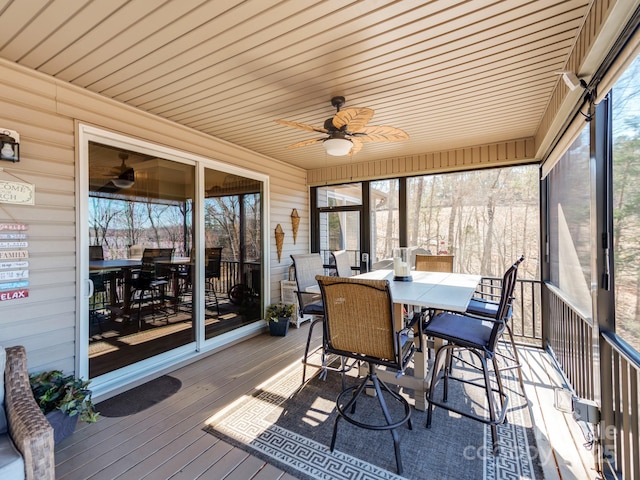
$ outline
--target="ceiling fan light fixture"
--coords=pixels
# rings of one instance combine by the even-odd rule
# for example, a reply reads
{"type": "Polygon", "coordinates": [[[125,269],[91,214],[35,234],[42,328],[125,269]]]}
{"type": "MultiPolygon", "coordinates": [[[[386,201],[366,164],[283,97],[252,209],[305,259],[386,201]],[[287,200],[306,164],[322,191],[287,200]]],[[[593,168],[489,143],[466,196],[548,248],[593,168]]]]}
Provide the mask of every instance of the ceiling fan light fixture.
{"type": "Polygon", "coordinates": [[[122,189],[126,189],[130,188],[134,185],[134,181],[133,180],[117,178],[118,179],[112,179],[112,182],[115,187],[122,189]]]}
{"type": "Polygon", "coordinates": [[[120,153],[118,156],[122,161],[121,169],[121,173],[115,178],[111,179],[111,183],[117,188],[122,189],[127,189],[131,188],[134,184],[135,180],[135,176],[134,169],[126,166],[126,159],[128,159],[128,154],[124,153],[120,153]]]}
{"type": "Polygon", "coordinates": [[[135,180],[135,176],[133,168],[128,168],[117,177],[111,180],[112,184],[117,188],[122,189],[127,189],[131,188],[134,184],[135,180]]]}
{"type": "Polygon", "coordinates": [[[348,155],[351,150],[353,143],[349,140],[345,138],[329,138],[324,140],[323,144],[327,154],[334,156],[343,156],[348,155]]]}

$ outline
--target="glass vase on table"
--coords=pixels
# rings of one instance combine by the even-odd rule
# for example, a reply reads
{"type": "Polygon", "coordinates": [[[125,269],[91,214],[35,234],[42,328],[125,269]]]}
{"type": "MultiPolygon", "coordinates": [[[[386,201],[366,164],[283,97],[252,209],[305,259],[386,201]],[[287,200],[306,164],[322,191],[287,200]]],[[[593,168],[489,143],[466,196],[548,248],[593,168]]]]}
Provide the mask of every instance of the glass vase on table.
{"type": "Polygon", "coordinates": [[[411,271],[409,248],[407,247],[400,247],[394,249],[393,253],[394,281],[412,281],[411,271]]]}

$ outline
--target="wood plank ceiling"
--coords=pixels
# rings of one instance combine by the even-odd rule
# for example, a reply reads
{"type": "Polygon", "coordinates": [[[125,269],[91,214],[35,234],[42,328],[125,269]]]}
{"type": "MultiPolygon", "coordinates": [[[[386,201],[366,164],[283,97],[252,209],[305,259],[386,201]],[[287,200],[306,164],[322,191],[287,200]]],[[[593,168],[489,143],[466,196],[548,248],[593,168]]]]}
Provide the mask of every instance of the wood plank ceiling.
{"type": "Polygon", "coordinates": [[[352,161],[368,161],[534,136],[559,77],[555,72],[563,70],[585,16],[590,0],[475,0],[419,1],[215,0],[0,0],[0,56],[28,67],[263,154],[306,169],[345,163],[345,157],[328,157],[320,144],[290,150],[286,146],[323,135],[275,124],[277,118],[319,126],[336,112],[329,102],[333,95],[346,96],[346,107],[369,107],[376,111],[370,125],[390,125],[408,132],[410,141],[366,144],[352,161]]]}

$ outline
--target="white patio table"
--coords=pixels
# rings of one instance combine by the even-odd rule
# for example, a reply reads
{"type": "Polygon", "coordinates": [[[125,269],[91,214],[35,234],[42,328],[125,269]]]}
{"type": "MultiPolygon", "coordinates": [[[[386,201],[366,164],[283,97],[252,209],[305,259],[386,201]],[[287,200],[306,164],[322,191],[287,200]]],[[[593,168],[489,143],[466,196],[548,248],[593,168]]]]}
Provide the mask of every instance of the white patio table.
{"type": "MultiPolygon", "coordinates": [[[[464,312],[481,279],[481,275],[439,272],[411,271],[413,281],[409,282],[393,280],[394,275],[392,270],[376,270],[355,276],[355,278],[389,280],[391,292],[395,307],[394,316],[397,330],[403,329],[403,305],[432,308],[453,311],[464,312]]],[[[425,348],[421,352],[417,351],[414,356],[414,375],[406,375],[396,378],[396,372],[387,372],[381,369],[378,373],[379,378],[387,383],[394,384],[413,389],[415,393],[415,408],[424,411],[426,407],[426,399],[425,395],[428,387],[428,363],[426,343],[425,338],[425,348]]],[[[319,287],[315,286],[308,291],[319,292],[319,287]]]]}

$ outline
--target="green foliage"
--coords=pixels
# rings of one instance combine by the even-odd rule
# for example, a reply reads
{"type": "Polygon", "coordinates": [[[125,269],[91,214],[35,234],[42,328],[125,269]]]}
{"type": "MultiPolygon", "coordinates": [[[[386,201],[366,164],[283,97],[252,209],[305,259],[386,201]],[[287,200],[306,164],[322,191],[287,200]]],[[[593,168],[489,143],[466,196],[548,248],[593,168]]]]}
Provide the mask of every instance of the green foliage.
{"type": "Polygon", "coordinates": [[[285,318],[289,319],[293,315],[296,307],[292,304],[275,303],[277,304],[271,304],[267,307],[266,314],[266,320],[272,321],[277,323],[279,318],[285,318]]]}
{"type": "Polygon", "coordinates": [[[66,376],[60,371],[56,370],[30,375],[30,384],[35,398],[44,414],[48,413],[57,409],[71,416],[79,415],[80,420],[91,423],[96,422],[99,414],[95,410],[91,398],[92,391],[87,388],[90,382],[81,380],[71,376],[66,376]]]}

